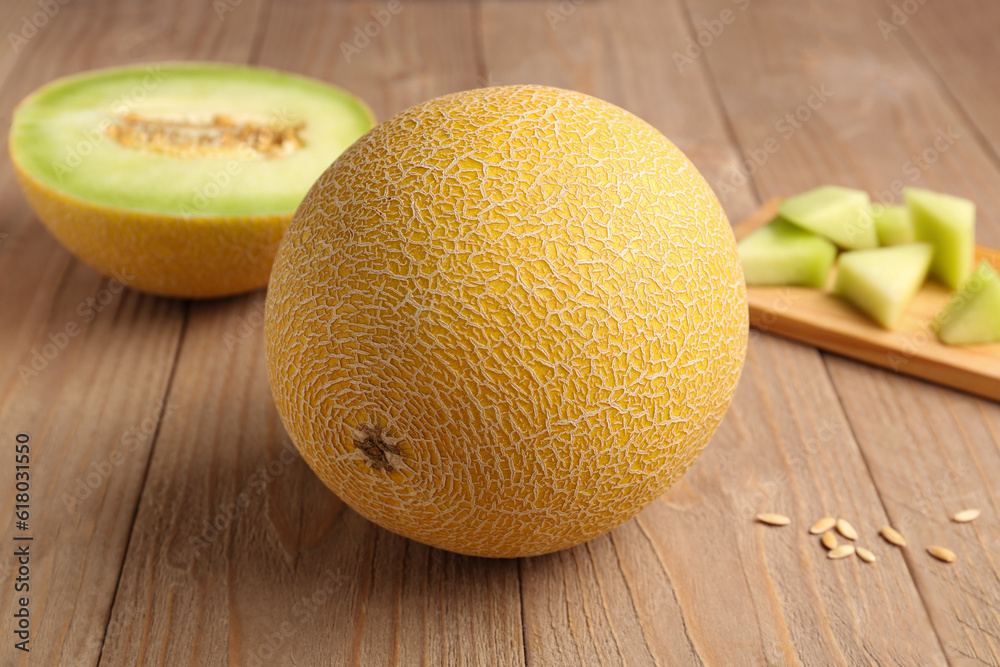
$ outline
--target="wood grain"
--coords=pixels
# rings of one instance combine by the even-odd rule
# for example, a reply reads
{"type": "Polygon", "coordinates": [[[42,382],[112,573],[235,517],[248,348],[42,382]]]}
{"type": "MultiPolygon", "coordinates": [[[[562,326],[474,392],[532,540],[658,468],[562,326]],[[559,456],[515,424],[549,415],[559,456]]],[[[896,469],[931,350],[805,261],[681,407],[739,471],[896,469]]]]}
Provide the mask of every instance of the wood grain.
{"type": "MultiPolygon", "coordinates": [[[[336,499],[294,453],[271,401],[263,362],[262,293],[193,307],[169,398],[180,406],[161,428],[127,555],[101,664],[365,664],[519,664],[524,662],[517,562],[471,559],[410,542],[370,524],[336,499]]],[[[290,4],[270,13],[256,62],[329,80],[361,94],[382,118],[428,97],[476,86],[470,10],[444,1],[405,5],[370,43],[348,61],[340,45],[372,19],[370,3],[290,4]]]]}
{"type": "MultiPolygon", "coordinates": [[[[824,85],[831,94],[781,146],[781,159],[770,159],[753,174],[762,196],[772,197],[832,182],[888,194],[905,184],[921,185],[971,198],[978,205],[978,242],[995,248],[1000,234],[1000,177],[988,149],[976,139],[980,131],[941,93],[936,79],[900,40],[883,38],[878,28],[880,7],[853,0],[816,13],[804,5],[758,4],[750,21],[734,24],[705,54],[733,128],[742,146],[759,147],[776,133],[776,123],[806,103],[813,88],[824,85]],[[761,29],[783,36],[770,40],[761,29]]],[[[914,533],[906,559],[946,655],[953,664],[998,664],[996,622],[1000,588],[995,556],[995,522],[977,525],[981,533],[959,532],[948,519],[947,489],[985,492],[987,507],[996,503],[989,480],[1000,479],[996,430],[997,405],[829,355],[826,364],[890,520],[914,533]],[[969,557],[949,569],[923,552],[932,538],[935,543],[961,539],[969,548],[969,557]]],[[[688,5],[695,21],[706,20],[728,4],[721,1],[688,5]]],[[[962,39],[986,39],[981,31],[962,35],[962,39]]],[[[984,44],[966,47],[986,54],[992,46],[984,44]]]]}
{"type": "MultiPolygon", "coordinates": [[[[942,664],[944,659],[902,558],[888,553],[875,571],[858,562],[832,563],[805,528],[825,513],[842,513],[863,528],[870,541],[885,516],[817,351],[758,334],[754,336],[740,388],[720,431],[687,476],[649,509],[608,536],[567,552],[521,562],[521,573],[528,661],[550,664],[856,664],[865,661],[942,664]],[[752,524],[755,513],[769,509],[794,514],[796,527],[777,532],[752,524]],[[893,633],[880,632],[878,623],[893,623],[891,618],[907,618],[907,626],[893,633]]],[[[678,72],[670,48],[693,36],[678,5],[636,2],[580,4],[571,12],[555,2],[538,4],[527,16],[522,5],[483,5],[484,65],[495,81],[508,82],[526,76],[532,82],[578,88],[626,107],[681,143],[718,190],[739,159],[699,62],[678,72]],[[643,72],[641,82],[622,72],[643,72]],[[629,34],[628,48],[615,39],[629,34]]],[[[723,200],[731,216],[750,214],[754,194],[744,183],[723,200]]]]}
{"type": "MultiPolygon", "coordinates": [[[[4,354],[0,360],[0,433],[7,444],[22,430],[32,437],[32,574],[30,606],[33,614],[31,664],[97,664],[156,428],[172,407],[165,397],[182,336],[186,305],[129,292],[71,258],[32,217],[5,160],[0,165],[0,207],[0,298],[3,304],[0,332],[4,354]]],[[[173,53],[206,58],[247,57],[250,41],[213,40],[222,27],[199,18],[201,3],[181,2],[175,18],[159,16],[151,6],[118,13],[113,6],[62,5],[11,62],[5,42],[0,69],[7,77],[3,84],[0,117],[9,120],[13,105],[36,87],[60,75],[130,59],[136,32],[154,21],[169,31],[173,53]]],[[[0,589],[3,664],[26,664],[29,656],[12,648],[14,596],[11,580],[13,548],[4,548],[0,568],[5,583],[0,589]]],[[[6,517],[13,517],[13,476],[5,463],[0,481],[0,505],[6,517]]],[[[4,3],[1,16],[31,17],[41,9],[34,3],[4,3]]],[[[245,16],[232,22],[253,21],[256,2],[245,3],[245,16]]],[[[11,545],[13,522],[4,525],[3,544],[11,545]]]]}
{"type": "Polygon", "coordinates": [[[997,3],[977,2],[967,11],[950,11],[946,3],[927,3],[919,5],[919,11],[894,11],[893,3],[888,1],[878,11],[881,20],[880,29],[888,39],[897,40],[933,73],[938,94],[947,99],[966,117],[971,130],[992,156],[995,165],[1000,166],[1000,121],[996,113],[996,90],[1000,89],[1000,71],[994,65],[1000,61],[1000,40],[996,40],[996,26],[1000,24],[1000,7],[997,3]]]}
{"type": "MultiPolygon", "coordinates": [[[[831,292],[838,271],[833,267],[824,289],[761,286],[747,287],[751,326],[778,335],[871,364],[995,400],[1000,400],[1000,344],[965,346],[948,346],[938,340],[930,325],[955,292],[931,280],[918,291],[895,329],[887,330],[876,325],[865,315],[831,292]]],[[[781,199],[772,199],[733,229],[738,240],[774,219],[781,199]]],[[[985,260],[1000,268],[1000,251],[976,246],[976,261],[985,260]]]]}
{"type": "MultiPolygon", "coordinates": [[[[23,383],[17,370],[79,314],[80,304],[115,286],[70,258],[33,219],[3,162],[0,170],[0,286],[0,434],[7,440],[26,429],[37,445],[34,465],[33,664],[107,665],[516,664],[896,664],[1000,664],[1000,497],[1000,410],[995,404],[755,332],[734,406],[700,461],[660,501],[607,536],[563,553],[515,562],[463,558],[404,540],[361,519],[324,488],[291,448],[271,403],[262,361],[261,294],[189,305],[122,291],[34,377],[23,383]],[[830,561],[807,526],[826,513],[850,518],[879,561],[830,561]],[[127,443],[139,442],[73,510],[62,501],[127,443]],[[886,522],[901,528],[912,547],[897,551],[875,537],[886,522]],[[959,562],[945,566],[922,551],[932,541],[956,550],[959,562]],[[760,510],[786,513],[793,525],[774,529],[752,521],[760,510]],[[969,505],[984,510],[977,522],[959,526],[947,516],[969,505]]],[[[356,54],[343,49],[387,2],[248,1],[204,4],[72,0],[17,53],[0,50],[1,118],[27,91],[56,76],[98,66],[165,59],[210,59],[257,63],[317,76],[361,94],[382,118],[431,96],[480,85],[532,82],[575,88],[609,99],[647,119],[676,142],[707,176],[733,220],[748,216],[764,199],[831,181],[882,193],[909,181],[966,196],[980,205],[980,242],[1000,247],[1000,122],[993,111],[998,101],[991,20],[997,8],[983,0],[962,9],[926,2],[899,32],[884,40],[877,22],[892,7],[852,0],[828,6],[791,1],[463,2],[440,0],[405,2],[356,54]],[[734,18],[687,62],[677,58],[728,9],[734,18]],[[806,105],[809,118],[787,136],[781,121],[806,105]],[[937,142],[947,145],[927,164],[915,160],[937,142]]],[[[0,632],[11,637],[10,555],[0,556],[0,632]]],[[[15,24],[37,4],[27,0],[0,5],[0,27],[15,24]]],[[[11,480],[0,478],[0,510],[12,516],[11,480]]],[[[4,640],[0,662],[27,664],[4,640]]]]}

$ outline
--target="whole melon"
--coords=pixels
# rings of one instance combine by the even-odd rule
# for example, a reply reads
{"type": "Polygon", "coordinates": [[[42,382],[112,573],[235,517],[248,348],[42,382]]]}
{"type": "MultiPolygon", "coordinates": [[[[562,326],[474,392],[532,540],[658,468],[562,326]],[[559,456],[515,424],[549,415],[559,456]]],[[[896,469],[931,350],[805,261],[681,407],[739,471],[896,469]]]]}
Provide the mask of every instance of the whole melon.
{"type": "Polygon", "coordinates": [[[580,544],[626,521],[663,493],[692,464],[718,425],[733,395],[745,356],[748,328],[745,286],[733,235],[719,202],[692,163],[651,125],[609,103],[575,92],[539,86],[485,88],[444,96],[406,110],[367,133],[338,158],[315,183],[293,218],[274,263],[266,304],[266,350],[270,384],[284,425],[305,459],[326,485],[361,515],[402,536],[463,554],[504,558],[540,554],[580,544]]]}

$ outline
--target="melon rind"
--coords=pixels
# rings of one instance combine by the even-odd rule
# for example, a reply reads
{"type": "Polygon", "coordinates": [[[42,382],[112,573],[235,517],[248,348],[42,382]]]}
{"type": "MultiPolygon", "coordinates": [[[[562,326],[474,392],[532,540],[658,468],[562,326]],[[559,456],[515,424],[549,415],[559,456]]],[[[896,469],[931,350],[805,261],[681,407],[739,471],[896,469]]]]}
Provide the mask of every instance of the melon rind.
{"type": "Polygon", "coordinates": [[[949,301],[932,322],[940,340],[948,345],[960,345],[994,343],[1000,341],[1000,277],[992,266],[986,261],[982,260],[971,275],[949,301]]]}
{"type": "Polygon", "coordinates": [[[831,241],[778,218],[743,238],[738,245],[746,282],[752,286],[801,286],[818,288],[824,286],[836,257],[837,250],[831,241]]]}
{"type": "Polygon", "coordinates": [[[398,534],[451,551],[478,556],[513,557],[545,553],[573,546],[610,530],[648,505],[687,470],[717,427],[733,395],[746,351],[748,328],[746,293],[733,233],[716,196],[691,162],[653,127],[614,105],[574,92],[536,85],[471,90],[426,102],[387,120],[350,148],[326,171],[306,197],[282,242],[268,289],[265,332],[269,379],[280,416],[304,458],[327,486],[363,516],[398,534]],[[382,430],[399,457],[377,465],[359,445],[359,434],[382,430]]]}
{"type": "Polygon", "coordinates": [[[196,221],[180,216],[146,213],[95,205],[68,197],[42,184],[20,169],[15,169],[18,182],[32,209],[45,226],[65,247],[91,267],[133,289],[161,296],[185,298],[212,298],[232,295],[263,288],[267,283],[273,259],[292,214],[261,216],[225,216],[196,221]]]}
{"type": "Polygon", "coordinates": [[[904,188],[904,197],[913,222],[916,240],[929,243],[935,248],[930,273],[951,289],[958,289],[971,272],[974,260],[975,206],[973,202],[964,198],[919,188],[904,188]]]}
{"type": "Polygon", "coordinates": [[[870,198],[867,192],[840,186],[827,185],[818,187],[783,200],[779,205],[778,214],[784,219],[809,231],[827,238],[840,247],[849,250],[873,248],[878,245],[877,233],[871,216],[870,198]]]}

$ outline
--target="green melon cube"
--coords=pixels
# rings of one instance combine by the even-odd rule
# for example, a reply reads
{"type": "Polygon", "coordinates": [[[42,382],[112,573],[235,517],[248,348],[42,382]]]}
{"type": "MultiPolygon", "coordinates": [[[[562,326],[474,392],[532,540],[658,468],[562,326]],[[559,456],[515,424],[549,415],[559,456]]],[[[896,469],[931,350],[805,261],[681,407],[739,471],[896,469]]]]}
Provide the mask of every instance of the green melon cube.
{"type": "Polygon", "coordinates": [[[842,253],[838,263],[838,272],[834,291],[848,300],[885,328],[893,328],[926,279],[934,250],[929,244],[915,243],[904,245],[842,253]]]}
{"type": "Polygon", "coordinates": [[[836,247],[826,239],[804,230],[784,220],[778,218],[743,238],[738,246],[747,285],[769,286],[786,285],[821,287],[825,284],[836,255],[836,247]]]}
{"type": "Polygon", "coordinates": [[[1000,342],[1000,277],[988,262],[982,260],[973,273],[932,322],[932,327],[936,330],[941,341],[950,345],[958,345],[1000,342]]]}
{"type": "Polygon", "coordinates": [[[930,273],[952,289],[957,289],[968,276],[972,268],[974,249],[975,205],[967,199],[917,188],[904,188],[904,197],[913,222],[916,241],[929,243],[935,248],[930,273]]]}
{"type": "Polygon", "coordinates": [[[873,248],[879,244],[871,214],[869,195],[864,191],[836,186],[822,186],[782,201],[779,207],[779,216],[807,230],[828,238],[840,247],[851,250],[873,248]]]}
{"type": "Polygon", "coordinates": [[[912,221],[906,207],[902,205],[892,205],[872,204],[872,214],[880,247],[881,246],[892,246],[913,243],[915,239],[912,221]]]}

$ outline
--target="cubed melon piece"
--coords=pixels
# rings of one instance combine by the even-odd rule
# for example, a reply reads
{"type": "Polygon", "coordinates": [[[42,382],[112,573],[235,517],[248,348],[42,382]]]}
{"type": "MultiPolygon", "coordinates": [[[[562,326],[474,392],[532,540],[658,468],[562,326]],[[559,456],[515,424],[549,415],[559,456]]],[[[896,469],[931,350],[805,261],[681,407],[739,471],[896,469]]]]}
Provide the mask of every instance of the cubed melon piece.
{"type": "Polygon", "coordinates": [[[747,285],[792,285],[814,287],[821,287],[825,284],[836,255],[836,247],[828,240],[781,219],[777,218],[741,240],[738,246],[747,285]]]}
{"type": "Polygon", "coordinates": [[[969,275],[972,268],[974,251],[975,204],[969,200],[924,189],[904,188],[904,195],[914,228],[915,240],[932,244],[934,252],[930,273],[952,289],[957,289],[969,275]]]}
{"type": "Polygon", "coordinates": [[[933,254],[933,249],[929,244],[916,243],[889,247],[847,252],[840,255],[835,291],[883,326],[890,329],[894,327],[913,298],[925,281],[933,254]]]}
{"type": "Polygon", "coordinates": [[[878,245],[877,233],[871,216],[869,195],[864,191],[837,186],[821,186],[782,201],[778,208],[781,217],[807,230],[828,238],[842,248],[851,250],[873,248],[878,245]]]}
{"type": "Polygon", "coordinates": [[[942,342],[951,345],[958,345],[1000,342],[1000,277],[991,265],[984,260],[980,262],[975,270],[958,291],[935,318],[932,324],[942,342]]]}
{"type": "Polygon", "coordinates": [[[892,246],[913,243],[915,240],[913,226],[909,213],[905,205],[892,205],[872,204],[872,214],[880,247],[881,246],[892,246]]]}

